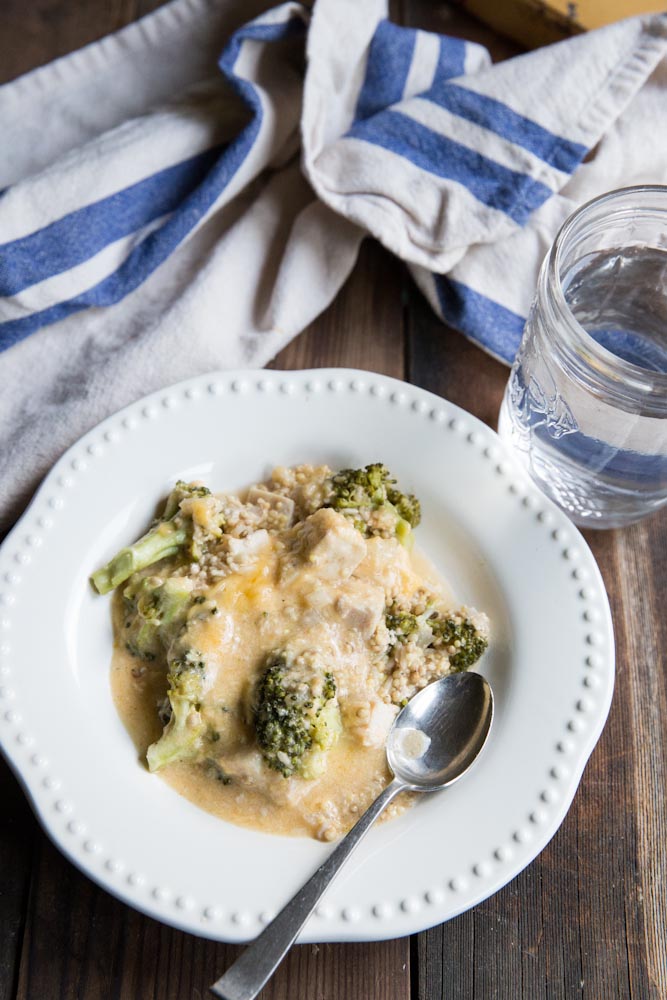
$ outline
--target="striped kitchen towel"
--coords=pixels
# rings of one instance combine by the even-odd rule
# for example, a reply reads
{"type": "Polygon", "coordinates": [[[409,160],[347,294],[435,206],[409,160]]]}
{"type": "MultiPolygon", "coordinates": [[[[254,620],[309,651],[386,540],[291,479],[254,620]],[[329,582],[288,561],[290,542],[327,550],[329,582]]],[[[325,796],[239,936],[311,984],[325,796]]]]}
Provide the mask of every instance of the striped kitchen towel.
{"type": "Polygon", "coordinates": [[[131,399],[186,376],[214,368],[263,365],[330,302],[353,267],[361,240],[370,233],[405,261],[436,312],[492,354],[509,363],[517,347],[541,260],[562,220],[580,203],[605,190],[636,182],[667,183],[667,15],[639,17],[493,66],[481,46],[388,22],[385,0],[319,0],[313,10],[292,2],[266,11],[263,0],[175,0],[133,26],[0,88],[0,384],[0,525],[8,523],[58,454],[90,426],[131,399]]]}

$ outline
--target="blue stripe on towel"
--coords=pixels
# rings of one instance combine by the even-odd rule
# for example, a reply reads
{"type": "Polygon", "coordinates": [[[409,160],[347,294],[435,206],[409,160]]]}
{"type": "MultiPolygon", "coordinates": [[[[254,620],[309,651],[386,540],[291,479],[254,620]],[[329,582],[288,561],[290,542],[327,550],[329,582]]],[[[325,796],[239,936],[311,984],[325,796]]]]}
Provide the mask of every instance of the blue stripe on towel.
{"type": "Polygon", "coordinates": [[[434,76],[434,81],[445,81],[451,78],[462,76],[465,72],[466,44],[462,39],[446,36],[441,36],[438,60],[434,76]]]}
{"type": "Polygon", "coordinates": [[[529,176],[510,169],[396,111],[387,110],[363,122],[355,123],[347,135],[387,149],[434,175],[461,183],[480,201],[505,213],[519,224],[523,224],[531,213],[554,193],[547,187],[529,176]]]}
{"type": "Polygon", "coordinates": [[[366,119],[378,111],[402,100],[406,82],[412,61],[416,39],[415,29],[402,28],[383,19],[378,25],[370,44],[365,77],[358,99],[355,114],[355,121],[366,119]]]}
{"type": "Polygon", "coordinates": [[[0,350],[10,347],[43,326],[55,322],[90,306],[109,306],[119,301],[145,281],[163,262],[205,216],[242,164],[253,145],[260,129],[263,115],[261,100],[253,84],[234,75],[234,66],[244,41],[278,41],[304,31],[305,26],[301,18],[293,18],[286,22],[250,25],[239,30],[230,40],[219,61],[220,70],[253,113],[251,121],[227,147],[210,169],[200,184],[190,193],[162,226],[151,233],[133,249],[117,270],[89,289],[77,296],[26,316],[0,324],[0,350]]]}
{"type": "Polygon", "coordinates": [[[570,173],[577,167],[587,153],[586,147],[551,132],[534,121],[516,112],[504,103],[488,96],[440,79],[436,76],[434,84],[421,96],[460,117],[486,128],[500,136],[528,150],[556,169],[570,173]]]}
{"type": "Polygon", "coordinates": [[[162,170],[108,197],[79,209],[33,233],[0,246],[0,295],[9,296],[80,264],[121,238],[135,232],[161,216],[173,211],[179,204],[203,179],[220,155],[221,147],[216,147],[162,170]]]}
{"type": "Polygon", "coordinates": [[[433,274],[441,312],[445,321],[485,348],[495,356],[511,364],[519,347],[526,319],[458,281],[437,274],[433,274]]]}

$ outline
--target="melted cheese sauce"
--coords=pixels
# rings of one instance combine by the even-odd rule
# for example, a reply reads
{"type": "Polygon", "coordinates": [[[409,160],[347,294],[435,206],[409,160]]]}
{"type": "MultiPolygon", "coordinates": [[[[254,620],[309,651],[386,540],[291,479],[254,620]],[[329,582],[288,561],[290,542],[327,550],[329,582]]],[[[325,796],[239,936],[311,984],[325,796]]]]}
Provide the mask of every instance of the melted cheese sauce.
{"type": "MultiPolygon", "coordinates": [[[[204,750],[204,761],[174,763],[160,770],[159,777],[192,802],[226,821],[276,834],[333,839],[349,828],[391,779],[383,746],[364,746],[354,734],[355,706],[367,698],[370,660],[367,639],[350,625],[341,611],[340,597],[350,588],[349,603],[358,596],[349,580],[325,585],[308,570],[280,578],[280,549],[272,539],[253,571],[226,577],[209,589],[207,597],[216,602],[219,614],[206,614],[197,625],[197,647],[203,653],[213,681],[203,703],[203,714],[221,738],[204,750]],[[339,742],[328,754],[326,772],[318,779],[286,778],[262,764],[248,722],[250,692],[266,653],[289,643],[316,650],[329,658],[334,667],[345,730],[339,742]]],[[[165,668],[137,660],[122,648],[121,598],[114,603],[116,644],[111,669],[111,685],[116,708],[136,747],[139,761],[145,766],[146,749],[163,732],[156,707],[166,695],[165,668]]],[[[402,590],[414,590],[416,576],[437,588],[445,605],[453,605],[451,595],[423,555],[409,555],[402,547],[372,539],[366,561],[369,581],[375,573],[397,573],[402,590]]],[[[403,795],[388,808],[388,817],[404,810],[413,796],[403,795]]]]}

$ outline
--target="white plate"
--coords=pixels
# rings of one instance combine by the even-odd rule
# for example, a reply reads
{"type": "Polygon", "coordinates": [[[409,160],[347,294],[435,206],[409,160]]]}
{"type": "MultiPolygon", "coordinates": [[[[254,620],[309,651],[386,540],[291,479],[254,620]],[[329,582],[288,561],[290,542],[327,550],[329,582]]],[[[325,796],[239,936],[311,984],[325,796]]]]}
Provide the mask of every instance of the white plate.
{"type": "Polygon", "coordinates": [[[59,848],[92,879],[131,905],[167,923],[210,938],[233,941],[250,939],[323,859],[331,848],[312,840],[275,837],[235,827],[200,810],[137,764],[136,753],[110,699],[109,670],[112,640],[109,599],[93,595],[87,575],[145,528],[157,503],[177,478],[202,478],[215,490],[232,489],[262,478],[272,465],[311,461],[340,467],[385,461],[405,488],[421,497],[424,517],[417,538],[462,600],[488,612],[494,639],[480,666],[495,692],[496,715],[489,745],[469,776],[446,792],[424,800],[402,817],[374,829],[332,886],[301,936],[302,941],[369,940],[405,935],[444,921],[489,896],[526,866],[548,842],[563,819],[608,712],[613,686],[613,636],[608,602],[596,563],[577,529],[521,475],[496,435],[472,416],[432,394],[377,374],[344,370],[294,372],[227,372],[196,378],[133,404],[88,433],[58,462],[0,552],[0,729],[5,753],[23,783],[40,820],[59,848]]]}

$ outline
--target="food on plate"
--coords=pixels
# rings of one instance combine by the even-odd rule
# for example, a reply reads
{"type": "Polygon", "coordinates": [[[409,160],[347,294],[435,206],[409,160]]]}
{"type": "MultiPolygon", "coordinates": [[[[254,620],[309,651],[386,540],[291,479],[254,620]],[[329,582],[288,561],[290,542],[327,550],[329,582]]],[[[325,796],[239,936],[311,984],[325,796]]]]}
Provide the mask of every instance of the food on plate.
{"type": "MultiPolygon", "coordinates": [[[[277,467],[267,480],[237,494],[212,492],[200,483],[177,482],[157,520],[139,540],[121,551],[90,578],[99,594],[117,590],[114,605],[115,648],[111,685],[119,712],[147,765],[193,802],[228,820],[270,832],[333,839],[348,829],[389,779],[383,745],[398,710],[412,695],[436,678],[471,667],[487,649],[490,623],[482,612],[455,604],[441,581],[412,545],[421,514],[418,499],[400,489],[384,464],[336,472],[325,466],[277,467]]],[[[394,814],[406,806],[405,795],[389,811],[394,814]]]]}

